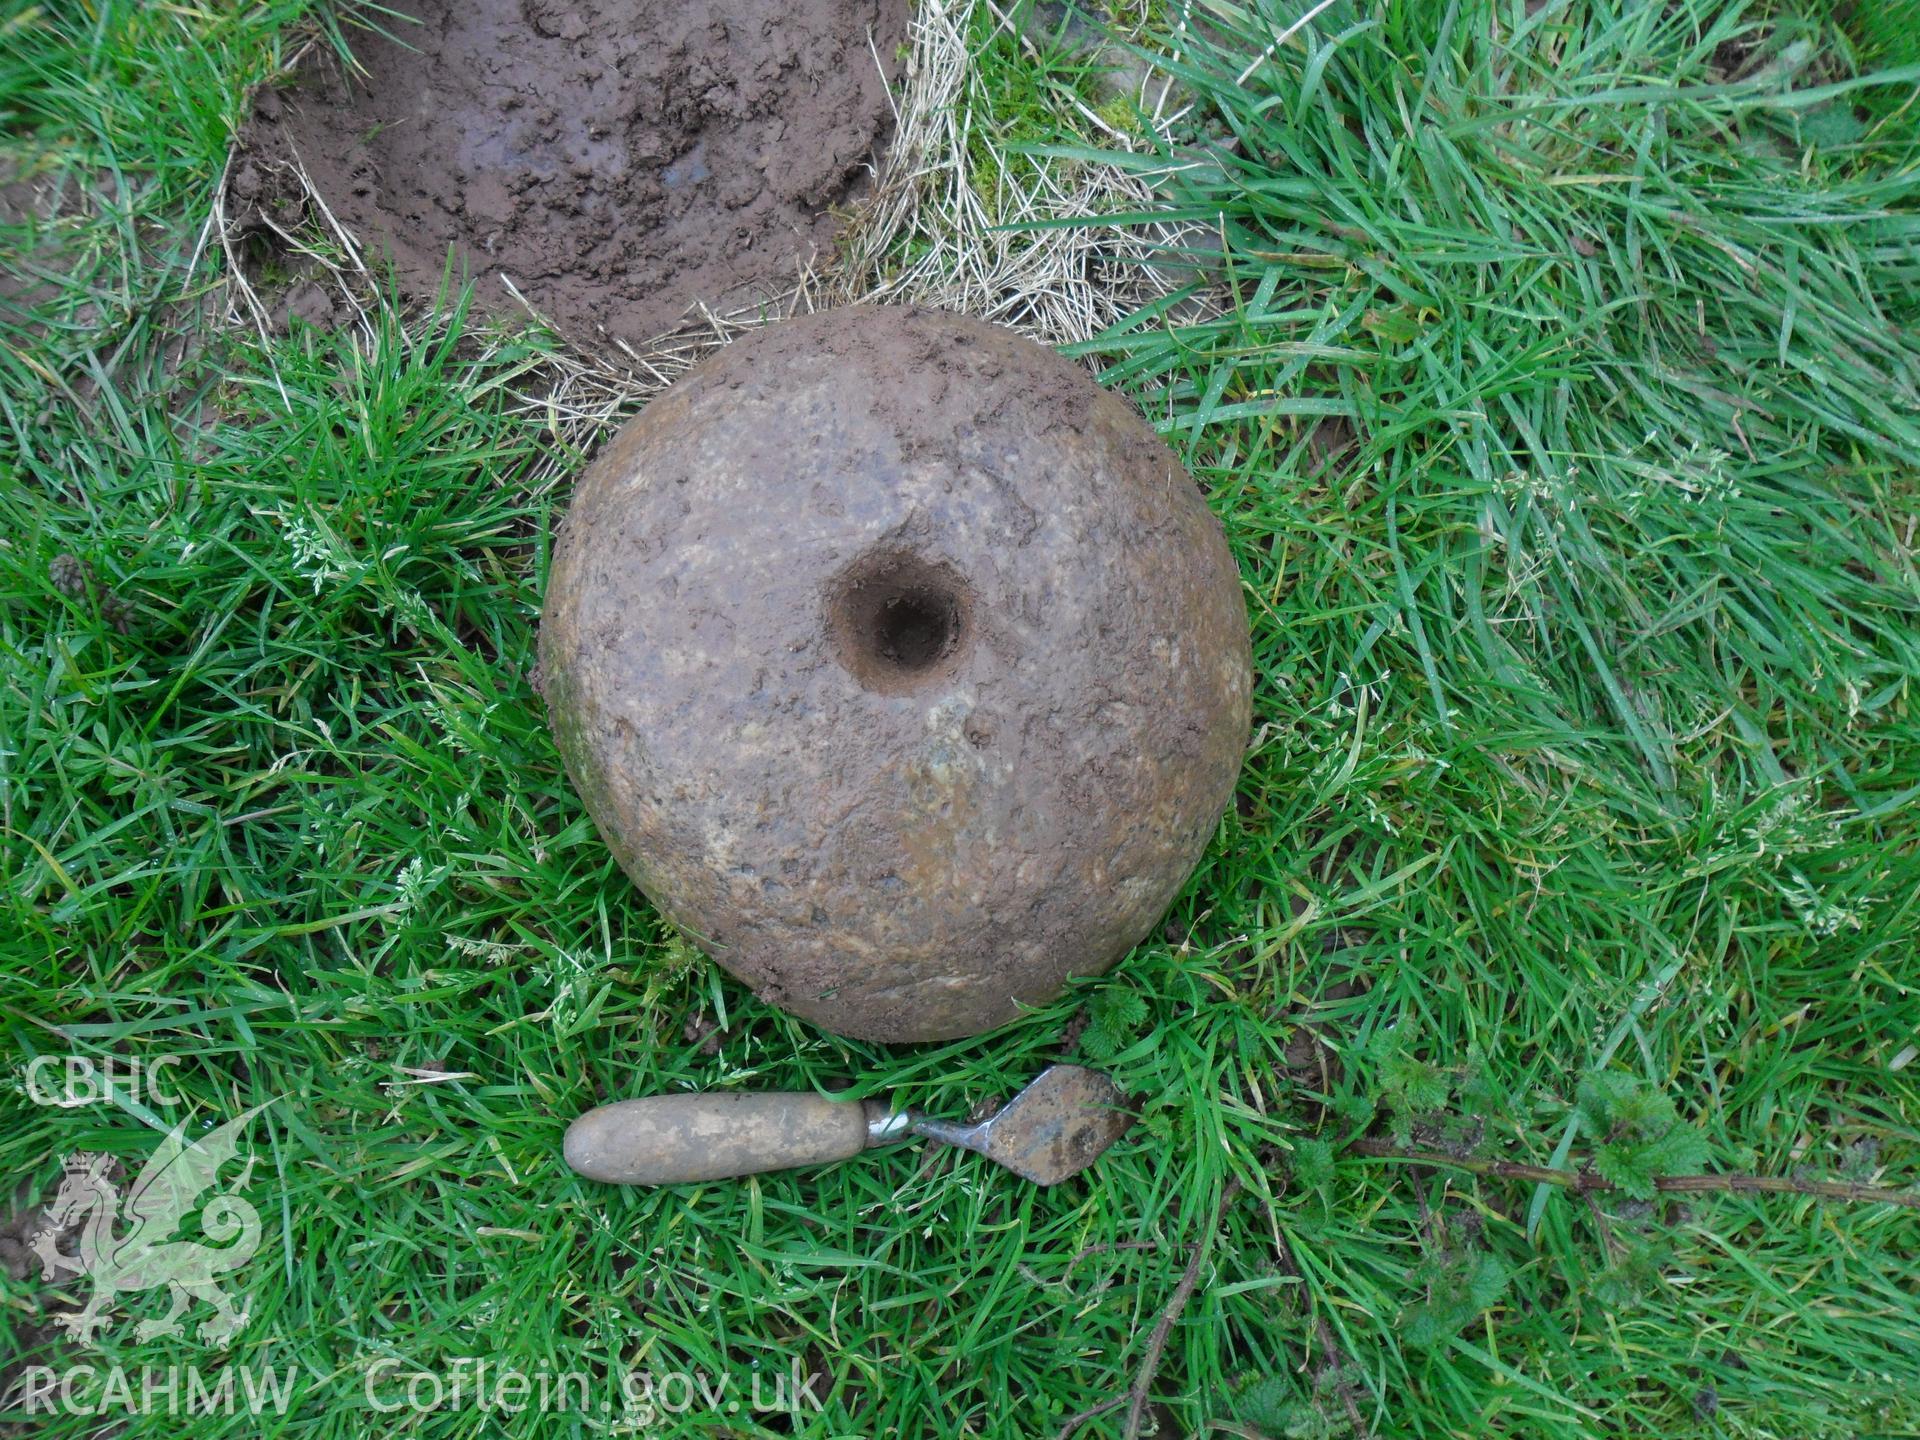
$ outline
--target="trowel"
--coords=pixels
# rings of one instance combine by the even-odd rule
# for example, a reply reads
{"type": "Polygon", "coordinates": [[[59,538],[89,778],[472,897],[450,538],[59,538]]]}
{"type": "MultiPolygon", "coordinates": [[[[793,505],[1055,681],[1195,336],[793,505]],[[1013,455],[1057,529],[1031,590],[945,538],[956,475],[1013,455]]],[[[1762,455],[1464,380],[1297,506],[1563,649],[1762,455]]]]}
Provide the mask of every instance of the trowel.
{"type": "Polygon", "coordinates": [[[843,1101],[812,1093],[697,1093],[651,1096],[603,1105],[575,1119],[565,1136],[564,1153],[570,1168],[588,1179],[620,1184],[659,1185],[730,1178],[846,1159],[869,1147],[921,1135],[981,1154],[1040,1186],[1053,1185],[1085,1169],[1133,1123],[1123,1095],[1109,1077],[1078,1065],[1060,1064],[1047,1069],[994,1114],[975,1124],[950,1123],[876,1101],[843,1101]]]}

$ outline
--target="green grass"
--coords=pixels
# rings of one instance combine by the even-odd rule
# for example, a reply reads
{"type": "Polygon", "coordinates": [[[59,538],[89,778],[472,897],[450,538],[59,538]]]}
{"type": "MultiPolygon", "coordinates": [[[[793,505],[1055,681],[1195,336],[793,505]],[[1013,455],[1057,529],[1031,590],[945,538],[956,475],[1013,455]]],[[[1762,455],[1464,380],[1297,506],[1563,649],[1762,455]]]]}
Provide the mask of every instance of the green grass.
{"type": "Polygon", "coordinates": [[[1028,21],[1028,10],[1017,4],[998,14],[982,4],[970,12],[966,35],[971,63],[962,104],[977,122],[968,129],[967,144],[970,183],[990,212],[997,210],[999,192],[1010,176],[1015,184],[1028,184],[1039,172],[1025,148],[1059,138],[1064,126],[1084,135],[1085,123],[1074,125],[1075,106],[1099,113],[1105,108],[1099,85],[1100,73],[1094,60],[1077,52],[1069,39],[1028,21]],[[1022,42],[1021,24],[1029,24],[1022,42]]]}
{"type": "MultiPolygon", "coordinates": [[[[1152,1391],[1184,1434],[1301,1435],[1886,1435],[1919,1433],[1914,1211],[1783,1196],[1593,1197],[1353,1153],[1359,1134],[1475,1160],[1599,1166],[1630,1184],[1659,1164],[1911,1187],[1920,1176],[1920,825],[1920,486],[1920,167],[1909,71],[1862,89],[1827,8],[1606,0],[1378,7],[1342,0],[1298,43],[1255,65],[1272,28],[1226,9],[1183,67],[1233,151],[1182,173],[1172,203],[1210,225],[1233,300],[1219,319],[1172,328],[1149,314],[1084,348],[1180,448],[1229,530],[1254,623],[1257,731],[1236,806],[1164,930],[1113,972],[1016,1025],[968,1044],[894,1050],[831,1039],[759,1004],[672,938],[609,860],[559,768],[527,678],[549,537],[583,439],[548,403],[545,340],[493,335],[453,310],[259,345],[242,329],[167,344],[218,260],[188,266],[243,88],[275,63],[292,7],[9,12],[0,82],[9,145],[76,182],[62,245],[87,263],[0,335],[0,1024],[9,1056],[177,1057],[185,1110],[135,1104],[60,1110],[0,1092],[0,1171],[48,1194],[73,1150],[146,1157],[164,1126],[281,1098],[254,1131],[266,1245],[245,1276],[253,1314],[230,1363],[299,1372],[281,1435],[603,1434],[607,1423],[453,1409],[383,1418],[363,1401],[369,1365],[445,1371],[462,1356],[538,1372],[822,1370],[804,1434],[1041,1436],[1130,1385],[1196,1243],[1200,1269],[1152,1391]],[[629,1194],[579,1184],[558,1160],[564,1122],[595,1100],[678,1086],[892,1090],[937,1114],[1010,1092],[1054,1056],[1083,1010],[1079,1051],[1146,1096],[1142,1124],[1083,1181],[1040,1193],[972,1157],[908,1148],[808,1174],[629,1194]]],[[[84,1291],[0,1274],[0,1300],[21,1335],[84,1291]]],[[[213,1363],[190,1343],[139,1340],[121,1323],[95,1363],[213,1363]]],[[[115,1415],[127,1434],[257,1435],[259,1421],[115,1415]]],[[[788,1433],[696,1407],[655,1433],[788,1433]]],[[[101,1422],[68,1414],[29,1421],[37,1436],[91,1435],[101,1422]]],[[[6,233],[11,272],[46,237],[6,233]]]]}

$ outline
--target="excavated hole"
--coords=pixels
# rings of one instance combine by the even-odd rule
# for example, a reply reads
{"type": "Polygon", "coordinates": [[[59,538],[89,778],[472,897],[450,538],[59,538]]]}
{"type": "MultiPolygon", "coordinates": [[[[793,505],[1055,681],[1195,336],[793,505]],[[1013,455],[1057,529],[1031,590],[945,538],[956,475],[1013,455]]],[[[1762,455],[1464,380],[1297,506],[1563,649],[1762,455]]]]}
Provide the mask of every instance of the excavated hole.
{"type": "Polygon", "coordinates": [[[721,315],[791,289],[798,262],[833,251],[838,218],[858,195],[893,127],[888,87],[907,36],[907,0],[794,0],[790,3],[679,4],[650,0],[410,0],[393,8],[420,22],[380,20],[351,35],[358,74],[347,75],[330,45],[310,46],[290,92],[267,86],[246,129],[228,193],[229,213],[260,230],[287,220],[269,176],[297,168],[303,181],[288,194],[296,217],[304,201],[391,261],[396,282],[424,301],[442,293],[451,248],[455,280],[472,277],[474,303],[519,321],[530,306],[578,345],[617,358],[620,342],[641,348],[708,309],[721,315]]]}
{"type": "Polygon", "coordinates": [[[950,565],[891,550],[861,558],[836,578],[829,590],[828,621],[837,658],[864,688],[890,694],[906,693],[949,673],[970,643],[971,590],[950,565]]]}

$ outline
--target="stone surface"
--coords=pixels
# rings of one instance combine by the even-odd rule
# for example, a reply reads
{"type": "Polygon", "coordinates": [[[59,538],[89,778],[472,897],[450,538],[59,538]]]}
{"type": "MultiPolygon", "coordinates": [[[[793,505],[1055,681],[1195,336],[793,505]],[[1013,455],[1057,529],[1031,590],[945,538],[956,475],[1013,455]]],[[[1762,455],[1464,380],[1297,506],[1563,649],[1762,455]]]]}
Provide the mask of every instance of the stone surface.
{"type": "Polygon", "coordinates": [[[1070,975],[1100,973],[1144,936],[1183,884],[1232,794],[1249,727],[1250,657],[1239,579],[1219,525],[1173,454],[1127,406],[1056,354],[1001,328],[935,311],[857,306],[771,325],[700,364],[619,434],[583,476],[556,546],[541,628],[541,681],[560,751],[600,830],[629,874],[673,922],[765,999],[838,1033],[892,1042],[951,1038],[985,1030],[1057,995],[1070,975]]]}

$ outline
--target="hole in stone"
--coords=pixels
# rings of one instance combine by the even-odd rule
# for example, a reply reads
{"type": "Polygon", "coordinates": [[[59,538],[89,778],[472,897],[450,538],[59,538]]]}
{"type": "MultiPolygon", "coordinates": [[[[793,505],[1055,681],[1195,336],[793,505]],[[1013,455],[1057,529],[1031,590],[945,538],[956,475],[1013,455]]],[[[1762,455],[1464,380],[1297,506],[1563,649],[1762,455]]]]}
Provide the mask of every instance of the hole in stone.
{"type": "Polygon", "coordinates": [[[949,672],[970,641],[971,590],[950,566],[902,552],[887,551],[866,555],[845,570],[831,585],[828,619],[836,651],[842,663],[864,687],[886,693],[902,693],[949,672]]]}
{"type": "Polygon", "coordinates": [[[917,670],[936,662],[946,651],[954,637],[956,614],[951,597],[928,593],[907,593],[885,599],[873,620],[870,642],[880,660],[905,670],[917,670]]]}

